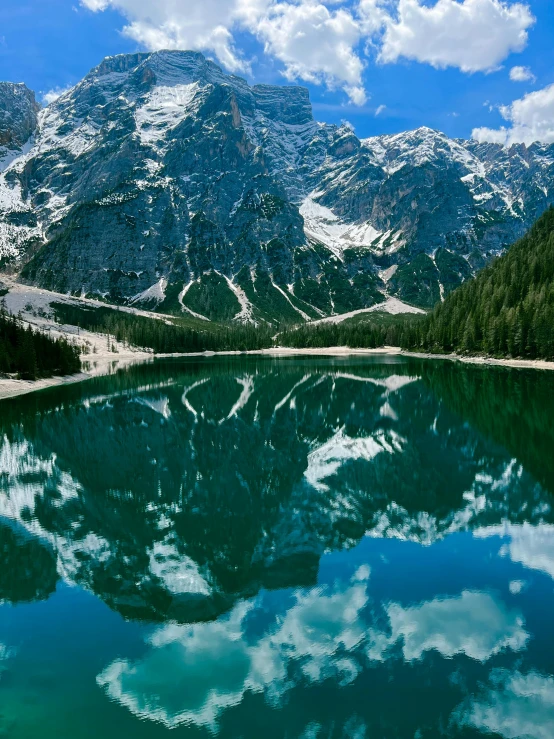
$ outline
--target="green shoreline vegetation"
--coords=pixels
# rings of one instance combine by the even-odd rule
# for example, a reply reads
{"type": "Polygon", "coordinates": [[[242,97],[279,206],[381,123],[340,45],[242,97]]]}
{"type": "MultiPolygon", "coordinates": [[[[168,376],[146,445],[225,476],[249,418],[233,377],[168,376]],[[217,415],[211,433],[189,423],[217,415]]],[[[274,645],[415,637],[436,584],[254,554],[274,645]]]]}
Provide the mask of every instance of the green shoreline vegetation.
{"type": "Polygon", "coordinates": [[[146,317],[109,307],[85,307],[64,303],[53,303],[52,305],[57,321],[64,324],[75,325],[81,328],[114,337],[120,343],[139,348],[149,348],[159,354],[190,353],[208,351],[245,351],[269,348],[274,345],[275,328],[269,326],[237,325],[221,324],[194,319],[176,317],[146,317]]]}
{"type": "Polygon", "coordinates": [[[79,347],[73,345],[61,337],[54,339],[42,332],[33,330],[31,326],[26,327],[17,317],[8,315],[3,306],[0,312],[0,374],[16,374],[20,380],[34,380],[58,375],[63,376],[78,373],[81,368],[79,347]]]}
{"type": "MultiPolygon", "coordinates": [[[[148,348],[159,354],[188,353],[211,351],[250,351],[279,347],[296,349],[339,347],[375,349],[386,346],[397,346],[407,351],[441,354],[478,355],[505,358],[554,360],[554,207],[550,207],[522,239],[514,244],[504,255],[453,291],[427,315],[392,315],[370,312],[343,321],[284,325],[279,330],[267,324],[254,326],[209,322],[185,316],[153,317],[140,316],[114,307],[85,307],[61,302],[51,304],[58,322],[105,334],[121,343],[138,348],[148,348]]],[[[3,308],[0,314],[0,373],[17,373],[24,379],[70,374],[80,370],[79,349],[63,339],[54,340],[10,317],[3,308]]]]}
{"type": "Polygon", "coordinates": [[[286,331],[280,336],[284,344],[295,348],[306,347],[345,346],[352,348],[375,348],[386,345],[399,346],[404,350],[440,354],[483,355],[501,358],[539,359],[554,360],[554,207],[550,207],[522,239],[517,242],[501,257],[452,292],[425,317],[399,318],[395,321],[368,318],[366,322],[354,324],[346,322],[340,324],[322,323],[286,331]]]}

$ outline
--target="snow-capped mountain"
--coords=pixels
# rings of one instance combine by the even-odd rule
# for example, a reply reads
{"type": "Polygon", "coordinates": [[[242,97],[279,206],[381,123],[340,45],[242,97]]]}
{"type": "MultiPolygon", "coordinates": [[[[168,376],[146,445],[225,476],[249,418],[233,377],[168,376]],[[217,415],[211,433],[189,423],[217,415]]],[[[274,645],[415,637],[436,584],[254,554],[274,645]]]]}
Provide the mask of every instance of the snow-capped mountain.
{"type": "Polygon", "coordinates": [[[37,124],[37,115],[40,108],[36,102],[34,94],[23,84],[16,84],[0,82],[0,168],[6,168],[10,162],[9,156],[16,157],[35,131],[37,124]]]}
{"type": "Polygon", "coordinates": [[[307,90],[299,87],[255,85],[225,73],[199,53],[166,51],[107,57],[76,86],[39,113],[32,93],[22,85],[0,84],[0,258],[23,268],[22,278],[59,291],[99,295],[115,301],[135,303],[212,318],[303,320],[372,306],[391,294],[416,305],[429,306],[517,239],[554,199],[554,146],[510,147],[451,139],[427,128],[401,134],[359,140],[350,129],[315,122],[307,90]]]}

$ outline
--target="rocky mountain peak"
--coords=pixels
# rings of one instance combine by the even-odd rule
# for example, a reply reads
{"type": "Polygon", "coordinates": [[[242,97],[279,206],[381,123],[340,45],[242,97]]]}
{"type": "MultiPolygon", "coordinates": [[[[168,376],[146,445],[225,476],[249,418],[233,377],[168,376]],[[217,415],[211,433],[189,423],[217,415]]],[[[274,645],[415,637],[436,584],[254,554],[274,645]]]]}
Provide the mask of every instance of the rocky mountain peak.
{"type": "Polygon", "coordinates": [[[130,72],[151,56],[151,52],[139,52],[131,54],[122,54],[111,56],[104,58],[100,64],[91,70],[85,79],[88,77],[98,77],[113,73],[126,73],[130,72]]]}
{"type": "Polygon", "coordinates": [[[391,296],[427,308],[518,238],[554,199],[554,145],[504,146],[452,139],[429,127],[360,140],[351,128],[315,122],[307,89],[296,86],[253,85],[225,72],[198,52],[171,50],[109,57],[40,114],[32,93],[23,86],[0,84],[0,137],[16,150],[0,160],[0,258],[22,264],[24,279],[61,291],[72,291],[215,319],[295,321],[366,308],[391,296]]]}
{"type": "Polygon", "coordinates": [[[0,160],[3,147],[6,150],[16,150],[23,146],[33,133],[37,125],[37,115],[40,108],[35,99],[35,94],[22,83],[0,82],[0,160]]]}
{"type": "Polygon", "coordinates": [[[289,86],[283,87],[268,85],[255,85],[252,89],[260,113],[273,121],[278,121],[290,125],[297,125],[301,126],[313,122],[312,109],[308,89],[297,86],[289,86]]]}

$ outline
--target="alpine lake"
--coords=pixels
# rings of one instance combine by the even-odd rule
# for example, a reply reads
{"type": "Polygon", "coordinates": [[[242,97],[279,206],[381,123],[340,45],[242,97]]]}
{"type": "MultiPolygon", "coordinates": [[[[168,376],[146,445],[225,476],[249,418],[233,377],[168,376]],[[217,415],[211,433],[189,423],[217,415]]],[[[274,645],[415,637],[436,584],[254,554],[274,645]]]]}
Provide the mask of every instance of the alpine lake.
{"type": "Polygon", "coordinates": [[[383,356],[342,358],[235,356],[153,361],[81,383],[0,402],[0,736],[15,739],[156,739],[164,737],[271,739],[433,739],[437,737],[484,737],[552,739],[554,730],[554,373],[383,356]]]}

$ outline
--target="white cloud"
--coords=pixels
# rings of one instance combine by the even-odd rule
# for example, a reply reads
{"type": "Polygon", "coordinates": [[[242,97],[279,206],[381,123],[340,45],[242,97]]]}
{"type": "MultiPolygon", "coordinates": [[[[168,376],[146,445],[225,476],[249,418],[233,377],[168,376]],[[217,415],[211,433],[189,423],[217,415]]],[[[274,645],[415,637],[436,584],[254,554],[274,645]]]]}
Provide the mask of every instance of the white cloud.
{"type": "Polygon", "coordinates": [[[422,5],[420,0],[399,0],[398,17],[387,21],[380,57],[383,62],[395,62],[401,57],[427,63],[437,68],[458,67],[464,72],[493,71],[511,52],[524,50],[528,39],[527,30],[535,21],[527,5],[520,3],[510,4],[496,0],[439,0],[432,6],[422,5]]]}
{"type": "Polygon", "coordinates": [[[536,80],[535,76],[532,72],[529,67],[521,66],[515,66],[511,68],[509,75],[511,80],[517,82],[523,82],[530,81],[534,82],[536,80]]]}
{"type": "Polygon", "coordinates": [[[168,625],[155,632],[151,640],[151,650],[141,659],[134,663],[117,659],[97,679],[99,685],[105,688],[109,696],[129,709],[134,715],[159,722],[172,729],[184,723],[212,727],[223,709],[239,704],[246,690],[255,688],[250,679],[251,661],[248,647],[242,638],[242,622],[250,608],[244,605],[233,610],[227,620],[186,626],[168,625]]]}
{"type": "Polygon", "coordinates": [[[527,43],[527,29],[535,22],[528,6],[520,2],[509,4],[504,0],[439,0],[433,5],[421,4],[422,0],[352,0],[348,5],[342,0],[204,0],[199,3],[156,0],[81,0],[81,4],[96,13],[111,7],[123,14],[128,22],[122,32],[150,50],[171,49],[192,49],[212,53],[231,72],[250,72],[250,63],[237,44],[238,33],[248,32],[262,43],[267,56],[283,65],[283,74],[289,80],[300,80],[344,90],[354,105],[361,106],[369,99],[362,80],[367,57],[376,49],[382,62],[394,62],[403,57],[431,64],[436,67],[456,66],[466,72],[496,69],[511,51],[521,51],[527,43]]]}
{"type": "Polygon", "coordinates": [[[351,13],[343,8],[331,10],[316,0],[308,0],[299,4],[284,2],[274,4],[256,25],[256,33],[264,41],[266,53],[280,60],[285,66],[285,75],[289,80],[300,79],[310,82],[324,83],[331,88],[341,85],[355,105],[363,105],[367,99],[362,82],[363,63],[355,49],[361,38],[361,27],[351,13]]]}
{"type": "Polygon", "coordinates": [[[194,49],[213,52],[221,63],[231,72],[243,72],[248,70],[248,63],[235,45],[232,30],[235,25],[254,21],[266,4],[261,0],[203,0],[199,2],[177,3],[173,0],[157,0],[156,4],[148,0],[81,0],[82,4],[94,12],[102,11],[110,7],[115,8],[127,18],[129,23],[124,29],[125,34],[150,50],[171,49],[194,49]]]}
{"type": "Polygon", "coordinates": [[[370,38],[380,32],[390,17],[384,6],[387,0],[359,0],[357,14],[360,21],[362,31],[366,37],[370,38]]]}
{"type": "Polygon", "coordinates": [[[523,737],[527,739],[551,739],[554,735],[554,679],[535,673],[523,674],[519,672],[510,673],[502,670],[495,670],[491,675],[491,680],[494,686],[479,700],[474,700],[468,707],[458,710],[456,718],[459,724],[472,726],[480,731],[511,739],[523,737]]]}
{"type": "Polygon", "coordinates": [[[215,729],[220,716],[226,709],[239,704],[247,692],[261,693],[270,704],[276,704],[300,682],[320,683],[331,678],[341,685],[351,684],[370,661],[397,659],[400,651],[391,648],[400,643],[402,657],[408,662],[421,659],[427,651],[435,650],[448,659],[460,653],[483,663],[504,649],[522,650],[529,639],[519,612],[510,611],[490,594],[464,591],[459,597],[439,598],[411,607],[392,604],[384,610],[389,622],[385,631],[374,627],[374,613],[369,607],[368,584],[371,574],[370,566],[362,564],[349,581],[297,592],[292,606],[285,612],[267,610],[267,602],[261,597],[237,604],[228,615],[213,622],[187,625],[170,624],[157,629],[149,640],[149,650],[138,660],[116,660],[97,677],[98,684],[115,700],[139,717],[159,722],[170,728],[184,724],[215,729]],[[263,633],[252,633],[249,624],[256,623],[255,611],[260,608],[268,625],[263,633]]]}
{"type": "Polygon", "coordinates": [[[524,590],[525,586],[525,582],[521,580],[514,580],[509,583],[509,590],[512,595],[518,595],[524,590]]]}
{"type": "Polygon", "coordinates": [[[481,143],[487,142],[488,143],[494,143],[504,145],[502,146],[508,145],[509,137],[509,132],[504,126],[499,129],[493,129],[486,127],[474,128],[472,132],[472,138],[481,143]]]}
{"type": "Polygon", "coordinates": [[[110,4],[110,0],[81,0],[82,4],[94,12],[102,11],[108,8],[110,4]]]}
{"type": "Polygon", "coordinates": [[[377,117],[380,115],[385,111],[387,106],[383,104],[382,104],[380,105],[379,105],[375,112],[375,117],[377,117]]]}
{"type": "Polygon", "coordinates": [[[344,90],[355,105],[363,105],[367,98],[362,82],[363,62],[356,50],[362,36],[361,21],[344,8],[334,8],[322,0],[303,0],[296,2],[269,0],[204,0],[200,3],[176,3],[172,0],[160,0],[154,5],[148,0],[81,0],[82,4],[96,13],[110,6],[122,12],[129,21],[123,32],[150,50],[169,49],[196,49],[214,53],[220,63],[233,72],[244,72],[249,70],[249,62],[236,46],[234,34],[236,30],[247,30],[263,43],[266,54],[284,64],[284,76],[290,80],[302,80],[344,90]]]}
{"type": "Polygon", "coordinates": [[[44,105],[49,105],[54,102],[60,97],[71,89],[71,85],[67,87],[63,88],[58,87],[50,90],[42,95],[42,101],[44,105]]]}

